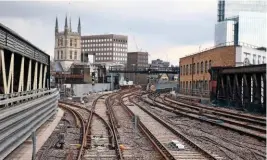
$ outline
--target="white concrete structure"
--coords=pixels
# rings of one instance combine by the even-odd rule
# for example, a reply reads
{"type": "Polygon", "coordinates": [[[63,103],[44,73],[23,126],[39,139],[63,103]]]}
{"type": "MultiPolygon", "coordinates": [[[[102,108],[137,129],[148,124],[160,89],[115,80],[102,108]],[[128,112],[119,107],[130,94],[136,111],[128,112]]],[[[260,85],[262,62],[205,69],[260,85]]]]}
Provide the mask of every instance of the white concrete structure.
{"type": "Polygon", "coordinates": [[[259,47],[267,47],[267,36],[266,38],[267,30],[266,32],[267,24],[267,0],[259,0],[255,1],[247,0],[241,0],[237,1],[229,0],[218,0],[218,21],[215,27],[215,38],[214,42],[216,46],[221,45],[227,43],[237,44],[242,43],[248,44],[259,47]]]}
{"type": "Polygon", "coordinates": [[[266,63],[266,51],[242,46],[238,46],[237,48],[236,46],[236,66],[253,65],[262,64],[266,63]]]}
{"type": "Polygon", "coordinates": [[[233,45],[234,41],[234,24],[237,22],[230,20],[229,21],[225,21],[219,22],[215,25],[215,43],[216,47],[218,45],[223,45],[227,42],[232,43],[233,45]]]}
{"type": "Polygon", "coordinates": [[[68,71],[70,67],[73,62],[80,62],[81,60],[81,27],[80,20],[79,18],[78,28],[78,32],[72,32],[71,25],[71,19],[68,27],[67,17],[66,16],[65,22],[65,26],[64,31],[60,32],[58,30],[58,21],[56,18],[55,35],[55,39],[54,58],[55,62],[60,62],[61,65],[64,71],[68,71]]]}
{"type": "Polygon", "coordinates": [[[223,21],[231,17],[235,17],[236,16],[241,12],[251,12],[262,13],[266,13],[267,11],[267,0],[218,0],[218,8],[217,10],[218,22],[223,21]]]}

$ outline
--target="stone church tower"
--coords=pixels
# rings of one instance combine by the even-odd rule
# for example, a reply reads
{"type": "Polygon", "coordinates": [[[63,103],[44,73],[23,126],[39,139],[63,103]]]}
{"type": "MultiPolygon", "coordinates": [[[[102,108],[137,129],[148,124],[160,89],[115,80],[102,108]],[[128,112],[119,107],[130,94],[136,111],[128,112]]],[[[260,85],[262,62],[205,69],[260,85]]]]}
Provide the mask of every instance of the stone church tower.
{"type": "Polygon", "coordinates": [[[66,15],[65,22],[64,31],[60,32],[59,31],[58,24],[58,20],[56,17],[55,32],[55,42],[54,55],[54,59],[56,63],[60,63],[64,71],[68,71],[73,62],[80,62],[81,60],[81,28],[80,17],[79,20],[78,25],[77,32],[73,32],[71,26],[71,19],[69,19],[69,26],[68,23],[67,17],[66,15]]]}

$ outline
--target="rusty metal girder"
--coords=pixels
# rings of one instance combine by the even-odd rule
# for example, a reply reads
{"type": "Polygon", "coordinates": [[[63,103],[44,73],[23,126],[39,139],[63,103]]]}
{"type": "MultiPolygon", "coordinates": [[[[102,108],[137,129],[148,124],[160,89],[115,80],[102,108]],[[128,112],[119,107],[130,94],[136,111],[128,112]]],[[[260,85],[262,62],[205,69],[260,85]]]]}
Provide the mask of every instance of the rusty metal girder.
{"type": "Polygon", "coordinates": [[[254,65],[246,66],[238,67],[226,68],[222,68],[221,73],[222,74],[231,74],[246,73],[266,73],[266,64],[263,64],[259,65],[254,65]]]}

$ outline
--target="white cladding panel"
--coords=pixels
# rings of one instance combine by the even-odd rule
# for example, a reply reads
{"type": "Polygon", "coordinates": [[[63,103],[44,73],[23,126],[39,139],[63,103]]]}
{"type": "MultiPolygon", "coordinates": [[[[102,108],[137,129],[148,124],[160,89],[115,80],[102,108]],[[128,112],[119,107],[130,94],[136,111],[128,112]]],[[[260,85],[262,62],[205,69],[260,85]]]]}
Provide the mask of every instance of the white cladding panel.
{"type": "Polygon", "coordinates": [[[267,14],[265,13],[245,12],[240,12],[239,15],[239,19],[238,36],[239,42],[241,42],[256,46],[261,47],[266,47],[267,45],[266,35],[267,33],[267,14]]]}
{"type": "Polygon", "coordinates": [[[229,42],[229,43],[233,43],[234,41],[234,25],[235,23],[236,22],[228,20],[230,21],[226,21],[218,22],[215,26],[215,43],[216,47],[218,45],[222,45],[229,42]]]}

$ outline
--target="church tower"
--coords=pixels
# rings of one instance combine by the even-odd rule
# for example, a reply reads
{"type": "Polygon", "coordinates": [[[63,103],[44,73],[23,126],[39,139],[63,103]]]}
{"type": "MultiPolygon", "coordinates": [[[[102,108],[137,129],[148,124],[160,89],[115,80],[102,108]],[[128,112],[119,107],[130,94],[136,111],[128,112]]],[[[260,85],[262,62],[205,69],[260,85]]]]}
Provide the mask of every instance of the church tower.
{"type": "Polygon", "coordinates": [[[65,71],[69,71],[70,66],[75,62],[81,62],[81,28],[80,17],[78,23],[78,28],[77,32],[73,32],[71,26],[71,18],[69,18],[69,25],[68,22],[68,18],[66,15],[65,20],[64,31],[59,31],[58,19],[56,16],[55,31],[55,41],[54,54],[54,58],[55,62],[60,64],[64,72],[65,71]]]}

